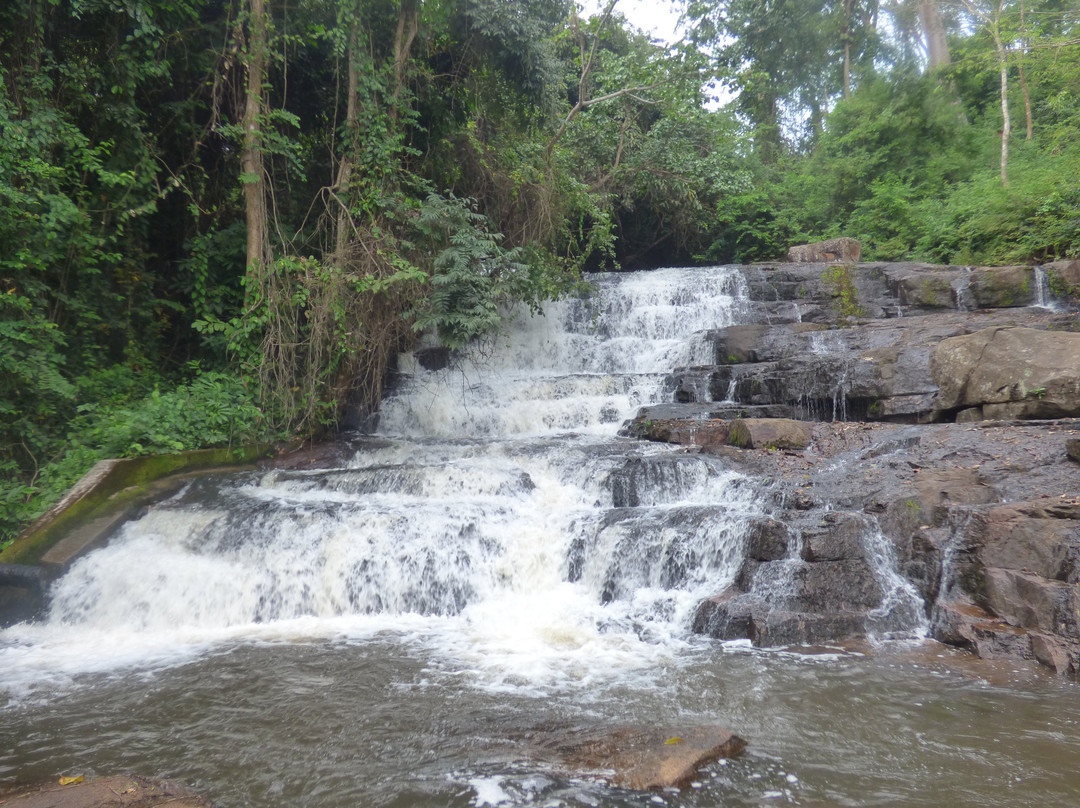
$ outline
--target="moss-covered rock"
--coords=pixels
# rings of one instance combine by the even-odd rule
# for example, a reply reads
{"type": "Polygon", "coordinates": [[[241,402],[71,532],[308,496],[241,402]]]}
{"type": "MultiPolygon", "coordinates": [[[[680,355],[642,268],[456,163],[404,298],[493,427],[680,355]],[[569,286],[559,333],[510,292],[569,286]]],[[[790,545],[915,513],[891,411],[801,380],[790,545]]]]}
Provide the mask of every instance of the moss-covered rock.
{"type": "Polygon", "coordinates": [[[267,453],[267,445],[198,450],[182,453],[100,461],[51,508],[17,537],[12,544],[0,552],[0,563],[23,564],[44,563],[62,567],[86,548],[92,545],[120,521],[131,509],[160,494],[162,489],[153,485],[164,478],[186,472],[247,464],[267,453]]]}
{"type": "Polygon", "coordinates": [[[982,267],[974,269],[970,275],[970,293],[976,305],[980,308],[1006,308],[1034,305],[1037,297],[1033,266],[1006,266],[1004,267],[982,267]]]}

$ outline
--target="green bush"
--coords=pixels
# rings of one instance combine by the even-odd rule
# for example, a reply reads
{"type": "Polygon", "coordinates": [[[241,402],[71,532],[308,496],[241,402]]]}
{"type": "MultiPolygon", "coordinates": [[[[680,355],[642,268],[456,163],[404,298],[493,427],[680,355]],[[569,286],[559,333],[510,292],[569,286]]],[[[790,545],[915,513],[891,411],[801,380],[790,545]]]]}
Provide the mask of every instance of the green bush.
{"type": "Polygon", "coordinates": [[[6,545],[27,524],[41,514],[100,459],[176,452],[249,443],[261,437],[262,414],[250,399],[242,380],[217,372],[200,373],[192,380],[162,394],[157,388],[143,397],[123,403],[125,390],[138,385],[130,369],[117,366],[82,380],[81,389],[92,395],[95,402],[81,406],[79,415],[70,423],[68,439],[56,456],[39,467],[29,478],[12,459],[0,462],[0,547],[6,545]]]}

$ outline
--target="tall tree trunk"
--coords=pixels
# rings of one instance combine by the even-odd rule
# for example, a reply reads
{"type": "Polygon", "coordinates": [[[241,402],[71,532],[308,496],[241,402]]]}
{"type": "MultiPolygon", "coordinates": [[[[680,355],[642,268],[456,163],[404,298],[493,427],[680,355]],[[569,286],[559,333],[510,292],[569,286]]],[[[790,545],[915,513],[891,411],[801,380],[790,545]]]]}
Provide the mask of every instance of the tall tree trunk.
{"type": "Polygon", "coordinates": [[[1018,67],[1019,79],[1024,101],[1026,129],[1026,140],[1030,141],[1033,137],[1033,119],[1031,99],[1024,68],[1024,62],[1029,44],[1026,27],[1025,2],[1021,0],[1020,11],[1021,35],[1021,48],[1019,54],[1018,67]]]}
{"type": "Polygon", "coordinates": [[[854,0],[845,0],[844,5],[844,26],[842,34],[844,43],[843,56],[843,95],[844,99],[849,99],[851,95],[851,50],[852,28],[852,19],[854,0]]]}
{"type": "MultiPolygon", "coordinates": [[[[242,178],[244,189],[247,233],[246,246],[246,265],[245,308],[250,304],[256,291],[263,287],[269,255],[268,221],[265,170],[260,118],[263,105],[263,93],[268,47],[268,18],[265,0],[249,0],[249,12],[246,57],[247,76],[245,105],[242,123],[244,136],[241,158],[242,178]]],[[[243,36],[242,28],[238,33],[243,36]]]]}
{"type": "Polygon", "coordinates": [[[344,260],[345,250],[351,230],[351,215],[349,211],[349,187],[353,169],[358,123],[358,102],[357,97],[359,76],[357,67],[359,34],[359,19],[354,17],[351,22],[348,47],[346,55],[347,69],[347,96],[345,130],[347,139],[339,166],[335,185],[339,206],[335,231],[335,252],[339,260],[344,260]]]}
{"type": "Polygon", "coordinates": [[[951,63],[947,39],[937,0],[918,0],[918,12],[926,41],[928,57],[928,70],[932,72],[951,63]]]}
{"type": "Polygon", "coordinates": [[[1019,79],[1024,101],[1026,129],[1026,135],[1025,139],[1030,141],[1033,137],[1033,117],[1031,99],[1022,60],[1019,65],[1019,79]]]}
{"type": "Polygon", "coordinates": [[[394,42],[393,61],[393,85],[391,89],[391,103],[389,109],[389,114],[392,120],[397,120],[399,113],[398,107],[405,78],[405,69],[409,59],[412,45],[418,32],[419,22],[417,0],[401,0],[394,42]]]}
{"type": "Polygon", "coordinates": [[[753,132],[753,146],[763,164],[773,164],[778,160],[782,149],[778,100],[775,93],[766,91],[759,93],[753,132]]]}
{"type": "Polygon", "coordinates": [[[1000,77],[1000,100],[1003,120],[1001,134],[1000,176],[1003,185],[1008,185],[1008,171],[1009,141],[1011,133],[1011,120],[1008,103],[1007,58],[1007,53],[997,25],[995,24],[992,32],[999,63],[1000,77]]]}

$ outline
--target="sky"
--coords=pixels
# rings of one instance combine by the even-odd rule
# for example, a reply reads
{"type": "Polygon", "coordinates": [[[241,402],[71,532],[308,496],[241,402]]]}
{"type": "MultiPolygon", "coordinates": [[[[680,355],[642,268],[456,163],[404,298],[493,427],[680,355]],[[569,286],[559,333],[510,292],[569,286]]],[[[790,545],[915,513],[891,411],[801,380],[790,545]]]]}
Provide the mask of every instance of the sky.
{"type": "MultiPolygon", "coordinates": [[[[671,0],[618,0],[614,9],[622,13],[633,25],[661,40],[672,43],[678,40],[682,33],[677,27],[681,11],[685,4],[671,0]]],[[[706,108],[716,110],[731,100],[733,96],[730,90],[721,85],[711,84],[705,88],[707,95],[713,99],[706,103],[706,108]]],[[[586,15],[592,16],[599,13],[606,3],[606,0],[578,0],[586,15]]]]}
{"type": "MultiPolygon", "coordinates": [[[[669,42],[675,41],[678,37],[676,30],[679,14],[678,8],[683,4],[676,4],[668,0],[618,0],[615,9],[623,14],[632,24],[656,37],[669,42]]],[[[596,14],[605,4],[605,0],[579,0],[588,15],[596,14]]]]}

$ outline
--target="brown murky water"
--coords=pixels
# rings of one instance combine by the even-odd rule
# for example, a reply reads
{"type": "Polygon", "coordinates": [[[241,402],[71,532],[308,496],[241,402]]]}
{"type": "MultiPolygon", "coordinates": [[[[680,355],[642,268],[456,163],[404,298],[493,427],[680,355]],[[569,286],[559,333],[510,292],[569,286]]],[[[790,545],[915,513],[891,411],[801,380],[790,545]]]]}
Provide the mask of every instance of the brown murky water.
{"type": "Polygon", "coordinates": [[[1067,806],[1080,804],[1080,689],[1032,670],[995,667],[932,650],[913,662],[906,653],[800,655],[736,648],[688,647],[677,664],[631,681],[597,687],[490,691],[471,681],[472,676],[426,654],[423,641],[400,636],[351,641],[270,644],[222,649],[205,658],[156,672],[82,677],[60,698],[43,693],[0,711],[0,783],[32,782],[72,773],[95,775],[129,772],[173,778],[195,786],[225,806],[548,806],[1003,806],[1067,806]],[[629,793],[530,759],[530,732],[562,726],[586,727],[625,724],[715,723],[731,728],[750,742],[744,757],[707,767],[689,790],[651,794],[629,793]]]}

